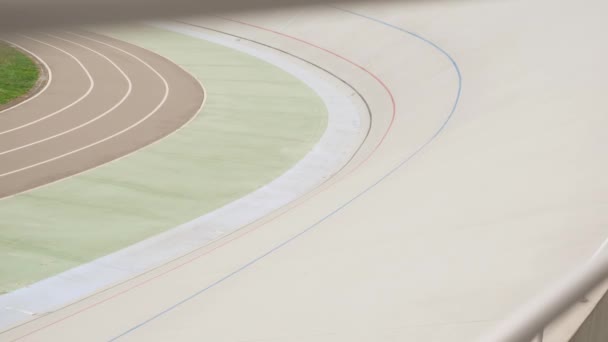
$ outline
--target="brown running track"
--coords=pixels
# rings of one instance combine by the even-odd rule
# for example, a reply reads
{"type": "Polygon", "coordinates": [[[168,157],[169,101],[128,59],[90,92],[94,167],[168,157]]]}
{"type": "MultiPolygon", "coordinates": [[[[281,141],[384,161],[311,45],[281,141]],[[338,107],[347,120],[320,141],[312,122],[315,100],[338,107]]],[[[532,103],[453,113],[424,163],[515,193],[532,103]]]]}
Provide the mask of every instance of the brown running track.
{"type": "Polygon", "coordinates": [[[48,65],[52,74],[51,82],[46,90],[30,101],[0,112],[0,199],[68,177],[111,161],[137,150],[168,135],[182,126],[195,116],[203,102],[204,92],[198,81],[185,71],[168,60],[149,51],[111,38],[90,33],[61,32],[49,34],[33,34],[14,36],[6,39],[38,57],[48,65]]]}

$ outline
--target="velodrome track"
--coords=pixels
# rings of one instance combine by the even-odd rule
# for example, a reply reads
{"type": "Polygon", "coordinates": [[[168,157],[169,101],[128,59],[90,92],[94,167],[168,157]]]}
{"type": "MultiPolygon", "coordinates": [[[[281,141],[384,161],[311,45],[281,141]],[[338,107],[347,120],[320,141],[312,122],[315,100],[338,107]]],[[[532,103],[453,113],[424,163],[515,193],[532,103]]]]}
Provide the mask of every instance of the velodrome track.
{"type": "Polygon", "coordinates": [[[203,100],[203,92],[198,82],[177,66],[150,52],[125,43],[91,34],[69,33],[62,32],[53,34],[34,34],[13,36],[6,39],[11,43],[25,50],[44,63],[50,71],[49,82],[38,94],[17,106],[4,110],[0,115],[0,198],[12,195],[53,182],[116,159],[162,138],[188,122],[196,112],[203,100]]]}
{"type": "MultiPolygon", "coordinates": [[[[8,331],[0,337],[9,340],[144,340],[292,341],[471,341],[565,273],[591,256],[606,237],[606,173],[608,166],[605,154],[607,117],[603,97],[608,49],[602,42],[606,5],[600,2],[555,7],[549,2],[469,2],[358,7],[348,11],[326,8],[239,16],[230,18],[198,18],[170,24],[174,29],[248,39],[284,50],[326,67],[360,90],[372,111],[372,131],[357,155],[341,173],[307,196],[258,222],[155,270],[8,331]]],[[[567,335],[549,337],[556,341],[567,340],[567,335]]]]}

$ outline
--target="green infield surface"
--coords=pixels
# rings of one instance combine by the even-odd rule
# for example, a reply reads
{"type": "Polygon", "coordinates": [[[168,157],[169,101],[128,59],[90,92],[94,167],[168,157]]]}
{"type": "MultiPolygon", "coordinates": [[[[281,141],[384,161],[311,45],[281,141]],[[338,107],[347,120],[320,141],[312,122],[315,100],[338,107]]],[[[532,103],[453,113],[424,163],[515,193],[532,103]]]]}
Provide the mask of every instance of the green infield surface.
{"type": "Polygon", "coordinates": [[[0,41],[0,105],[5,104],[25,94],[35,85],[39,75],[39,69],[33,60],[25,54],[3,42],[0,41]]]}
{"type": "Polygon", "coordinates": [[[194,121],[174,134],[127,157],[62,181],[0,201],[0,248],[3,252],[0,262],[0,293],[8,292],[90,261],[187,222],[243,196],[270,182],[285,172],[308,153],[323,134],[327,123],[326,106],[314,91],[290,74],[262,60],[218,45],[164,30],[145,26],[111,30],[112,36],[159,53],[185,68],[203,83],[207,91],[207,103],[194,121]]]}

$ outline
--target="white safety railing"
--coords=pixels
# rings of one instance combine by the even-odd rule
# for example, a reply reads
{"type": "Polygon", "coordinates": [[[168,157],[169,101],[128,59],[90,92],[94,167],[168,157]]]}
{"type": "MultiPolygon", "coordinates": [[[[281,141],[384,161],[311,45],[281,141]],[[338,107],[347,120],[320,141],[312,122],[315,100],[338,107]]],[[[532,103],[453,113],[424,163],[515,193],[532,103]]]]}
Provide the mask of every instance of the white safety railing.
{"type": "Polygon", "coordinates": [[[564,279],[516,312],[505,320],[491,333],[481,338],[481,342],[528,342],[533,341],[543,342],[545,328],[560,315],[580,301],[586,301],[586,295],[608,277],[608,253],[603,253],[608,243],[607,239],[587,263],[577,269],[564,279]]]}

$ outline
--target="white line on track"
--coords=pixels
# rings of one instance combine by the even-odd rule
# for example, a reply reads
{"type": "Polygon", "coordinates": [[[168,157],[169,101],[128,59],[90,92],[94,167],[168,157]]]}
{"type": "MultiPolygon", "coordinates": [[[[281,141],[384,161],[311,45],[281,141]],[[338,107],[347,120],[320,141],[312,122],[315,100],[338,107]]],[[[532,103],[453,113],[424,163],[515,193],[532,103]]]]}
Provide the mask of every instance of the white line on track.
{"type": "Polygon", "coordinates": [[[71,43],[86,49],[102,57],[114,66],[122,75],[127,81],[128,85],[128,89],[125,95],[121,99],[120,101],[101,114],[86,122],[62,132],[49,137],[20,146],[12,149],[0,152],[0,156],[6,154],[20,150],[64,135],[89,125],[104,117],[113,111],[118,107],[123,104],[125,100],[129,97],[132,91],[132,84],[131,80],[122,69],[111,60],[111,59],[99,52],[86,46],[80,44],[51,34],[47,34],[48,36],[71,43]]]}
{"type": "Polygon", "coordinates": [[[592,256],[589,260],[589,262],[595,261],[605,250],[608,245],[608,238],[606,238],[600,246],[594,253],[592,256]]]}
{"type": "Polygon", "coordinates": [[[39,96],[46,91],[52,82],[53,78],[53,74],[51,69],[47,63],[43,59],[33,52],[29,50],[18,44],[8,40],[4,40],[14,46],[26,52],[35,58],[42,64],[48,73],[48,79],[44,87],[38,92],[34,95],[23,101],[15,105],[0,111],[0,115],[5,112],[19,107],[33,100],[39,96]]]}
{"type": "Polygon", "coordinates": [[[95,146],[122,134],[136,127],[156,113],[167,100],[169,93],[169,85],[165,78],[155,69],[147,63],[138,57],[124,50],[109,44],[84,36],[74,33],[72,34],[88,40],[90,40],[117,50],[129,55],[143,64],[155,73],[163,82],[165,89],[165,93],[160,103],[148,114],[136,122],[120,131],[113,134],[103,139],[69,152],[63,154],[37,163],[15,170],[0,174],[0,177],[4,177],[10,175],[33,168],[38,166],[43,165],[76,153],[95,146]]]}
{"type": "Polygon", "coordinates": [[[28,39],[32,40],[41,44],[49,46],[66,54],[76,61],[79,65],[85,72],[89,80],[90,84],[88,91],[75,101],[64,107],[52,113],[30,122],[14,128],[4,131],[0,132],[0,136],[1,135],[8,133],[27,127],[54,116],[72,107],[80,102],[90,94],[94,88],[95,84],[93,79],[90,74],[88,70],[82,63],[78,58],[66,51],[51,44],[43,42],[39,40],[32,38],[28,36],[22,35],[24,37],[28,39]]]}
{"type": "MultiPolygon", "coordinates": [[[[130,152],[108,162],[103,165],[105,165],[113,163],[121,160],[135,153],[144,148],[146,148],[161,142],[165,139],[183,129],[196,119],[199,115],[201,111],[204,107],[208,98],[208,92],[200,80],[193,75],[181,66],[176,64],[174,64],[178,67],[183,71],[192,77],[199,85],[204,95],[203,100],[193,116],[190,119],[177,129],[164,137],[153,142],[139,149],[130,152]]],[[[0,201],[7,200],[16,196],[23,193],[28,192],[46,187],[72,178],[92,170],[93,169],[87,169],[78,172],[69,176],[46,183],[5,197],[1,197],[0,201]]],[[[161,57],[163,56],[157,55],[161,57]]]]}

